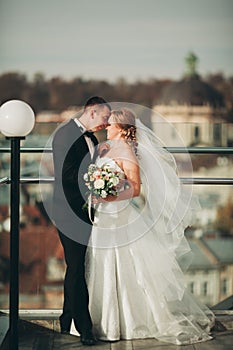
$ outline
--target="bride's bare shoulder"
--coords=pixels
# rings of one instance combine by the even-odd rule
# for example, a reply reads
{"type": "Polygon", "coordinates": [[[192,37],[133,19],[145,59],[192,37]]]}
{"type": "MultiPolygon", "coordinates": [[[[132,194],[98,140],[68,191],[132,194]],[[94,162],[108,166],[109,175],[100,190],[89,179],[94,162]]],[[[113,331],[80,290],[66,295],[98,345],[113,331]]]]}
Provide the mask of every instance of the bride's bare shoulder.
{"type": "Polygon", "coordinates": [[[127,160],[137,162],[137,158],[135,153],[133,149],[129,144],[125,143],[121,150],[120,155],[127,160]]]}

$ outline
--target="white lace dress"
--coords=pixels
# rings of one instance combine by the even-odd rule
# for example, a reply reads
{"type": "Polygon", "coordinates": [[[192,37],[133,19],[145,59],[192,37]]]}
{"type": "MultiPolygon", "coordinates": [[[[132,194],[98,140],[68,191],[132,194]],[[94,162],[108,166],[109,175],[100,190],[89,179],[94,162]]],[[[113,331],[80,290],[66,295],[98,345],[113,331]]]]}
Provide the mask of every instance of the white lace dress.
{"type": "MultiPolygon", "coordinates": [[[[92,232],[90,245],[87,249],[86,258],[86,277],[90,299],[89,306],[95,334],[103,340],[111,340],[145,338],[155,337],[159,340],[179,345],[205,341],[211,339],[209,333],[214,321],[213,313],[206,307],[198,302],[185,288],[184,275],[176,258],[157,237],[157,233],[164,228],[159,221],[152,227],[143,215],[142,204],[133,200],[110,202],[99,205],[96,211],[96,217],[92,232]]],[[[108,158],[98,158],[98,165],[102,166],[107,161],[116,171],[122,171],[113,160],[108,158]]]]}

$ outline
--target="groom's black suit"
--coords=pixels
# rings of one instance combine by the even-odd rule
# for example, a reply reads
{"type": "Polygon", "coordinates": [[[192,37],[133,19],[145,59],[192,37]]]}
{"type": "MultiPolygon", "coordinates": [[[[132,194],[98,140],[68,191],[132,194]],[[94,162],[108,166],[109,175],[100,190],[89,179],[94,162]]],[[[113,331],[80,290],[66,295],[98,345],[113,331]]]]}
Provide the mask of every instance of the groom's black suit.
{"type": "MultiPolygon", "coordinates": [[[[85,278],[85,254],[92,227],[87,211],[82,208],[86,199],[84,195],[87,189],[83,180],[83,176],[86,171],[88,166],[92,161],[88,146],[84,136],[74,120],[72,119],[60,127],[55,133],[52,144],[53,148],[54,166],[55,179],[54,186],[53,216],[64,250],[67,267],[64,284],[64,299],[63,312],[60,318],[61,331],[69,331],[72,319],[78,332],[82,334],[88,333],[92,329],[92,324],[88,308],[88,293],[85,278]]],[[[94,146],[98,143],[95,137],[91,136],[94,146]]]]}

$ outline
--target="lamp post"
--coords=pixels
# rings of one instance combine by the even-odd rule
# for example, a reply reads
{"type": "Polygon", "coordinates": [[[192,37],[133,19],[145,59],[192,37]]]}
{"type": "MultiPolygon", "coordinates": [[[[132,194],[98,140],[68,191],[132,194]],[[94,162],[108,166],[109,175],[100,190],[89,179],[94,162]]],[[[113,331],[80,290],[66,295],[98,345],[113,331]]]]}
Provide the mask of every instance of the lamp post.
{"type": "Polygon", "coordinates": [[[25,102],[18,100],[10,100],[0,106],[0,131],[11,142],[11,167],[10,174],[11,178],[10,182],[11,186],[10,193],[10,211],[11,215],[10,220],[10,305],[9,309],[10,315],[9,321],[10,343],[10,350],[18,350],[18,325],[19,303],[19,216],[20,194],[19,183],[20,185],[20,140],[25,138],[25,136],[29,134],[33,128],[35,123],[35,116],[31,107],[25,102]]]}

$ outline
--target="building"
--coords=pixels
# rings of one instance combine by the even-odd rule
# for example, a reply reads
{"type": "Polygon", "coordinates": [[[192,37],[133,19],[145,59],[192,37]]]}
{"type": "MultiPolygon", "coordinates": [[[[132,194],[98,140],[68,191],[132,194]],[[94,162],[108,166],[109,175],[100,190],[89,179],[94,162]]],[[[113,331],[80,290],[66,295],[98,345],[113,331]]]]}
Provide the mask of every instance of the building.
{"type": "Polygon", "coordinates": [[[227,146],[230,136],[230,132],[224,118],[226,114],[226,110],[222,95],[211,86],[202,80],[196,71],[197,57],[191,52],[186,58],[186,72],[183,78],[179,81],[173,82],[166,86],[156,104],[153,108],[152,121],[153,128],[162,139],[167,146],[174,146],[181,145],[181,136],[184,146],[190,146],[204,145],[209,146],[227,146]],[[161,118],[160,115],[166,119],[161,118]]]}
{"type": "Polygon", "coordinates": [[[213,239],[194,238],[188,239],[193,253],[193,260],[188,270],[185,275],[187,284],[189,291],[205,304],[212,306],[229,297],[233,294],[233,238],[222,238],[220,237],[213,239]]]}

